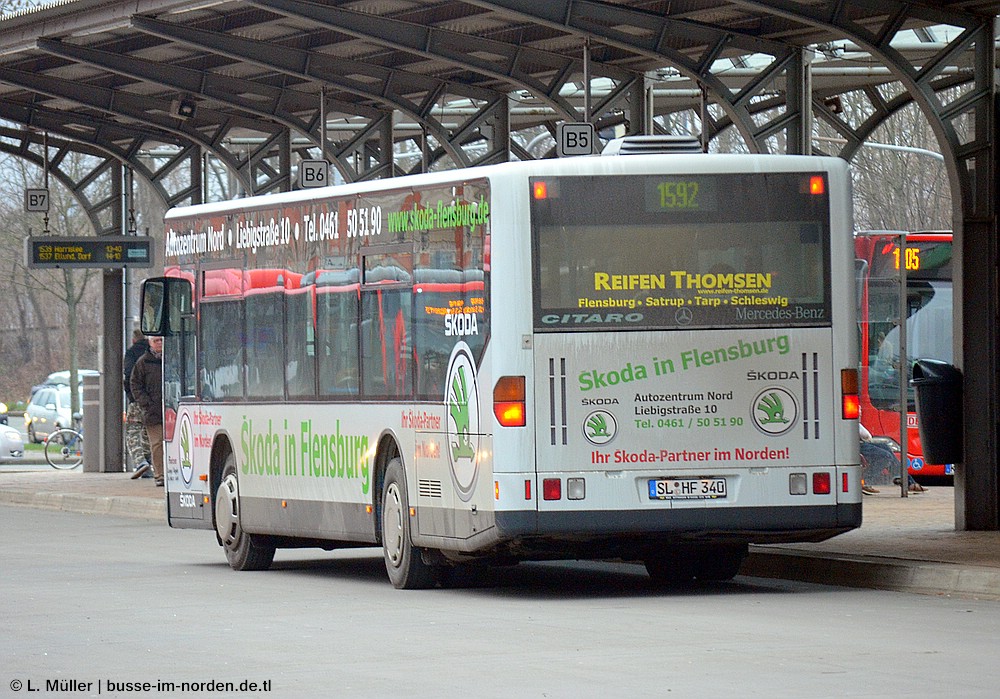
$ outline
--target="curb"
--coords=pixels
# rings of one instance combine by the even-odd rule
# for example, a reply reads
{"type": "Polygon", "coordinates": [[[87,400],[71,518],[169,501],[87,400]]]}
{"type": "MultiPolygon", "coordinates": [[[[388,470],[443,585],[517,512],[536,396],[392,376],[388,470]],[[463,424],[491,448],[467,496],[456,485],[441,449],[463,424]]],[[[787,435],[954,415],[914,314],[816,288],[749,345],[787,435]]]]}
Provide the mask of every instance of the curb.
{"type": "Polygon", "coordinates": [[[142,497],[84,495],[73,493],[34,493],[11,491],[0,491],[0,504],[29,507],[86,514],[106,515],[166,522],[166,501],[142,497]]]}
{"type": "Polygon", "coordinates": [[[750,552],[739,574],[756,577],[783,579],[829,585],[935,595],[959,595],[1000,600],[1000,569],[988,567],[870,556],[852,556],[841,554],[823,554],[791,549],[767,549],[751,546],[750,552]]]}

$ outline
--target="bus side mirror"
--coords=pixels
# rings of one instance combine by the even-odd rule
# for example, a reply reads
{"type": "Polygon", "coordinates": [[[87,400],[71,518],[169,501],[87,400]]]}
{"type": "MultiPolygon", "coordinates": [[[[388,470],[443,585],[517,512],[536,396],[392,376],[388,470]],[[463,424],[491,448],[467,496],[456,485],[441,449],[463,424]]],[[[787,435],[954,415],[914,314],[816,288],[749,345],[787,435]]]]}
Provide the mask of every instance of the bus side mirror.
{"type": "Polygon", "coordinates": [[[141,308],[140,331],[147,336],[168,336],[177,334],[183,331],[182,319],[192,313],[192,293],[191,284],[186,280],[174,277],[158,277],[145,280],[142,285],[140,308],[141,308]]]}

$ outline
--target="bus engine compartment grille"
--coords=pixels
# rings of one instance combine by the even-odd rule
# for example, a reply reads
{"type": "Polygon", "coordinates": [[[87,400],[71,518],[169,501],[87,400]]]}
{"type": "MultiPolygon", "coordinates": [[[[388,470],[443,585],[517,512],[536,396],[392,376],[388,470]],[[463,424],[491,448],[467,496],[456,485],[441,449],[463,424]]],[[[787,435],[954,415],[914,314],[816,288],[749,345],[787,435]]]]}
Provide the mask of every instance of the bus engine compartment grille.
{"type": "Polygon", "coordinates": [[[428,479],[418,479],[418,497],[437,498],[442,498],[442,486],[441,481],[428,479]]]}

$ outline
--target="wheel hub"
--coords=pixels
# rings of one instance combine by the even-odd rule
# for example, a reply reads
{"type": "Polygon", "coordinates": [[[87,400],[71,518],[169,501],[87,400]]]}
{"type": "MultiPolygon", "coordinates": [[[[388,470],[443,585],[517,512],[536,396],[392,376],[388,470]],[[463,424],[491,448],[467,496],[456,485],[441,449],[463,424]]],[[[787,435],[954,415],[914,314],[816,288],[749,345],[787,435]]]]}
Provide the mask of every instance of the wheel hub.
{"type": "Polygon", "coordinates": [[[236,477],[231,474],[223,479],[217,491],[215,506],[216,530],[224,545],[231,546],[237,541],[239,532],[238,493],[236,477]]]}
{"type": "Polygon", "coordinates": [[[403,516],[398,485],[392,482],[386,490],[385,502],[383,506],[383,537],[386,556],[392,565],[398,567],[402,560],[404,544],[404,537],[403,516]]]}

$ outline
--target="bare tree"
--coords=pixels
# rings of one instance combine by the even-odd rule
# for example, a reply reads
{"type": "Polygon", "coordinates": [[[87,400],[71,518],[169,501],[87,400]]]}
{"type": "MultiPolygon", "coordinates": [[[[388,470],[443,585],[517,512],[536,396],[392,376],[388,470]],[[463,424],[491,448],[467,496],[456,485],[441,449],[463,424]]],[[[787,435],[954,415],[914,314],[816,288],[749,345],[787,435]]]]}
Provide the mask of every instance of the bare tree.
{"type": "MultiPolygon", "coordinates": [[[[38,235],[45,224],[37,214],[28,214],[19,209],[25,188],[41,186],[41,174],[21,159],[9,157],[0,159],[0,202],[0,258],[5,260],[5,273],[1,278],[8,298],[17,299],[0,314],[0,332],[9,340],[0,346],[5,365],[13,366],[12,376],[3,376],[0,391],[27,393],[27,387],[60,364],[68,363],[73,385],[77,385],[77,371],[82,356],[93,362],[96,358],[97,335],[80,337],[79,327],[100,327],[99,301],[91,283],[99,274],[93,270],[29,270],[24,263],[24,238],[31,233],[38,235]],[[9,361],[12,352],[23,361],[9,361]]],[[[51,213],[49,235],[64,237],[93,235],[92,226],[76,200],[63,187],[50,187],[51,213]]],[[[70,156],[62,165],[85,173],[87,164],[70,156]]],[[[80,409],[77,391],[71,391],[74,412],[80,409]]]]}
{"type": "Polygon", "coordinates": [[[12,14],[19,11],[36,7],[44,4],[43,0],[0,0],[0,16],[12,14]]]}

